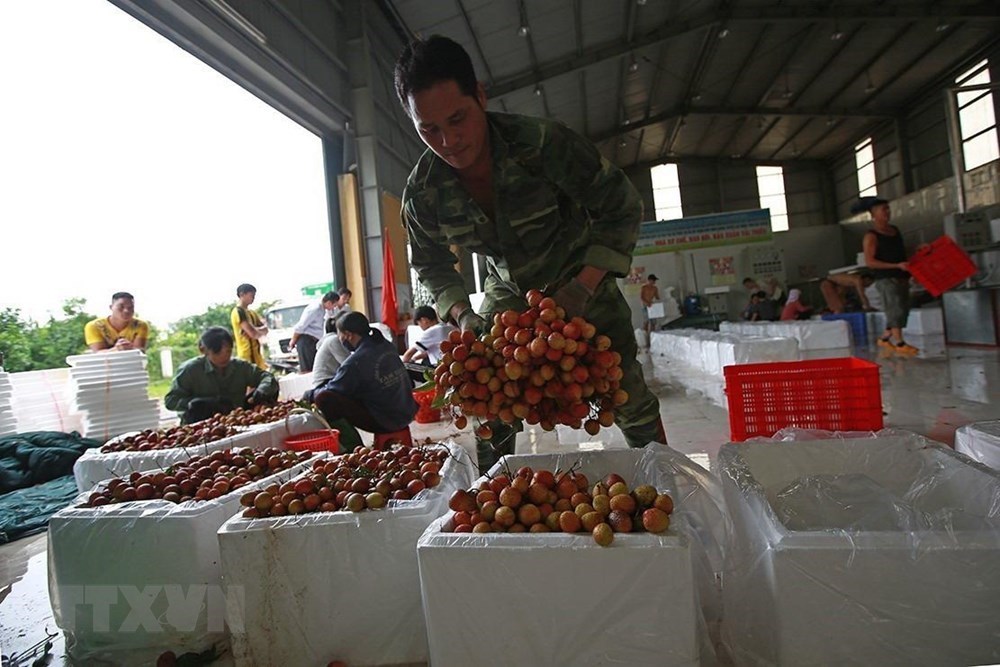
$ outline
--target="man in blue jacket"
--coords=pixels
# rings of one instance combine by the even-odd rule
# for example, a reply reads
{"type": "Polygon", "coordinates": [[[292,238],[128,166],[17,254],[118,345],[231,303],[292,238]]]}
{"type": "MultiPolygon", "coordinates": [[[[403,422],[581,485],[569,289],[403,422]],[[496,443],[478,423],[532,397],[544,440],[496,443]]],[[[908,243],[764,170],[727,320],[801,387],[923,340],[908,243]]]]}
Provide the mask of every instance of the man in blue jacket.
{"type": "Polygon", "coordinates": [[[374,433],[390,433],[407,427],[415,417],[418,406],[412,395],[412,382],[394,346],[377,331],[371,329],[369,321],[361,312],[349,312],[337,321],[338,336],[346,348],[352,352],[339,368],[335,376],[316,392],[313,401],[328,421],[345,420],[357,428],[374,433]]]}

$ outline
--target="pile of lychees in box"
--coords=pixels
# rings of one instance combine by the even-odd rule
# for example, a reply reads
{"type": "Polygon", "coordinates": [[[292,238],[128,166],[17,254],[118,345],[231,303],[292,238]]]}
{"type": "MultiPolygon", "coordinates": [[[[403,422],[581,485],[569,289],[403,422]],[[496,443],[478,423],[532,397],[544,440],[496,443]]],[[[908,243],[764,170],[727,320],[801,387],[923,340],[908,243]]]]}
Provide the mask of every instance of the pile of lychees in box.
{"type": "Polygon", "coordinates": [[[287,469],[306,460],[312,455],[308,452],[281,451],[275,448],[260,450],[242,448],[221,450],[208,454],[195,456],[160,471],[133,472],[127,477],[111,479],[89,495],[87,502],[81,507],[97,507],[110,504],[152,500],[162,500],[175,503],[214,500],[255,481],[287,469]]]}
{"type": "Polygon", "coordinates": [[[441,480],[441,470],[449,454],[447,448],[439,446],[411,446],[396,444],[383,451],[361,446],[351,453],[314,461],[310,472],[282,484],[275,483],[261,491],[248,493],[241,497],[241,504],[246,508],[241,515],[245,518],[259,518],[322,512],[348,511],[357,512],[384,508],[389,500],[411,500],[426,489],[437,487],[441,480]]]}
{"type": "Polygon", "coordinates": [[[180,425],[164,429],[148,429],[121,437],[105,444],[101,449],[102,453],[133,451],[146,451],[195,446],[216,441],[240,432],[250,426],[272,423],[286,418],[298,405],[293,401],[286,401],[271,405],[262,405],[251,408],[237,408],[226,414],[218,414],[196,423],[180,425]]]}
{"type": "Polygon", "coordinates": [[[591,487],[586,475],[574,469],[563,472],[522,467],[514,474],[500,474],[481,481],[477,488],[456,491],[449,500],[449,508],[454,511],[451,532],[462,533],[480,533],[503,532],[512,533],[589,532],[600,546],[609,546],[616,533],[642,532],[661,533],[669,528],[673,504],[672,498],[650,485],[641,485],[631,490],[620,475],[611,472],[591,487]]]}

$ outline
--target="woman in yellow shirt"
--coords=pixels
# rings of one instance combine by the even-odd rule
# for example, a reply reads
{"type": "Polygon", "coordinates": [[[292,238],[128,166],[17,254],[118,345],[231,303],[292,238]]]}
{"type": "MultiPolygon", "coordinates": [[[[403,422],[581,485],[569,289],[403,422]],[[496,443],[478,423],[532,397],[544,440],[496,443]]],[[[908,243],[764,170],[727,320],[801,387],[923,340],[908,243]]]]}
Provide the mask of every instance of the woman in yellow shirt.
{"type": "Polygon", "coordinates": [[[136,349],[145,351],[149,335],[149,327],[147,323],[134,317],[134,296],[126,292],[113,293],[110,307],[111,315],[105,318],[99,318],[87,323],[84,329],[85,343],[91,351],[116,350],[129,350],[136,349]]]}

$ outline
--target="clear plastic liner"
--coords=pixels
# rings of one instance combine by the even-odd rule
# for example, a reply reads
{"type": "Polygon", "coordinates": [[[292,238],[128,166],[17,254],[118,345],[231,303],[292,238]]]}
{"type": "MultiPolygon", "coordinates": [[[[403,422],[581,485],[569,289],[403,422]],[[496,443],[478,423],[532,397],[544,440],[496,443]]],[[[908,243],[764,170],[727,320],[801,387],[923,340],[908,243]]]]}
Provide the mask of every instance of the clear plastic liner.
{"type": "MultiPolygon", "coordinates": [[[[660,534],[644,533],[616,534],[610,547],[600,547],[587,533],[489,534],[451,533],[452,515],[450,511],[430,525],[418,542],[418,557],[431,663],[437,666],[494,664],[651,665],[715,665],[715,654],[710,633],[717,625],[719,608],[714,565],[722,560],[718,524],[725,513],[717,484],[708,472],[671,448],[653,443],[640,450],[613,450],[505,457],[506,467],[515,472],[520,466],[563,471],[577,464],[592,484],[614,471],[632,487],[646,483],[671,494],[676,504],[669,531],[660,534]]],[[[489,471],[493,476],[505,469],[502,462],[489,471]]]]}
{"type": "MultiPolygon", "coordinates": [[[[118,476],[124,476],[136,471],[142,472],[161,469],[190,458],[233,447],[259,449],[274,447],[285,449],[283,441],[288,436],[323,428],[321,423],[313,414],[296,414],[277,422],[250,427],[247,431],[201,445],[146,451],[129,451],[102,453],[99,448],[87,450],[74,464],[74,477],[81,492],[90,490],[98,482],[118,476]]],[[[122,435],[108,442],[113,442],[136,433],[122,435]]]]}
{"type": "Polygon", "coordinates": [[[791,531],[815,531],[828,530],[867,531],[912,530],[928,527],[927,523],[920,521],[913,507],[863,473],[849,473],[836,475],[823,474],[803,476],[776,494],[774,509],[778,519],[791,531]]]}
{"type": "Polygon", "coordinates": [[[288,479],[311,468],[312,461],[327,455],[323,452],[288,469],[252,483],[212,500],[175,504],[161,499],[92,507],[78,507],[88,499],[89,493],[79,495],[72,506],[53,515],[48,528],[48,561],[49,595],[56,624],[65,632],[68,653],[81,664],[153,665],[160,654],[170,649],[178,655],[225,646],[225,607],[228,598],[243,592],[222,587],[219,547],[215,532],[229,518],[242,510],[239,500],[242,495],[288,479]]]}
{"type": "Polygon", "coordinates": [[[994,469],[1000,470],[1000,420],[993,420],[968,424],[957,429],[955,436],[955,450],[994,469]]]}
{"type": "Polygon", "coordinates": [[[446,445],[451,455],[441,470],[441,484],[407,501],[390,500],[385,509],[355,513],[342,511],[260,519],[231,518],[217,531],[225,585],[242,591],[242,595],[228,597],[226,613],[235,665],[323,665],[338,659],[353,665],[373,665],[419,663],[427,662],[427,640],[421,605],[416,549],[417,539],[434,519],[447,510],[448,499],[458,489],[470,486],[474,464],[465,450],[452,442],[446,445]]]}
{"type": "Polygon", "coordinates": [[[733,526],[725,550],[723,640],[737,665],[827,665],[834,664],[937,665],[991,664],[1000,660],[1000,474],[921,436],[890,430],[872,434],[834,434],[786,428],[771,440],[761,438],[723,446],[719,453],[720,475],[733,526]]]}

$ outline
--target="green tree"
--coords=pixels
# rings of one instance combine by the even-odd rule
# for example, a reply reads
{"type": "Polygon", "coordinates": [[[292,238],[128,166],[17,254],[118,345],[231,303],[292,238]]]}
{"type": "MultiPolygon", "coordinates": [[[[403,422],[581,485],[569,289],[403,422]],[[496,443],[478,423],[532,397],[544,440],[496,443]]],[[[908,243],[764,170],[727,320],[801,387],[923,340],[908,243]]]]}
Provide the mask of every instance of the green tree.
{"type": "Polygon", "coordinates": [[[165,336],[159,335],[154,339],[151,333],[148,349],[150,377],[154,380],[162,376],[160,361],[160,349],[170,348],[175,370],[181,363],[199,355],[198,341],[204,330],[211,326],[220,326],[231,330],[230,315],[233,303],[219,303],[211,306],[202,313],[186,317],[173,323],[169,326],[165,336]]]}
{"type": "Polygon", "coordinates": [[[35,327],[34,322],[22,320],[19,309],[5,308],[0,311],[0,352],[4,357],[4,361],[0,364],[9,372],[20,372],[32,369],[31,345],[31,337],[35,327]]]}
{"type": "Polygon", "coordinates": [[[84,328],[87,323],[97,317],[84,311],[85,299],[75,297],[66,300],[63,305],[64,318],[58,319],[51,316],[47,323],[38,327],[31,339],[31,356],[33,369],[44,369],[66,367],[66,357],[84,353],[87,349],[84,339],[84,328]]]}

